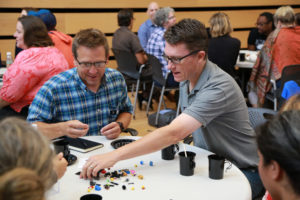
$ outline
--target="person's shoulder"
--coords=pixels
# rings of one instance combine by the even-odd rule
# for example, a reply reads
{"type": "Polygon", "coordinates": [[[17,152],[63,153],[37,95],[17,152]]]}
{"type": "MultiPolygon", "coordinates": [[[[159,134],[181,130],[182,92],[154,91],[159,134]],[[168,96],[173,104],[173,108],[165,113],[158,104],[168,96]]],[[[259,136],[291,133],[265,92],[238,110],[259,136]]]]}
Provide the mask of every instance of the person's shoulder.
{"type": "Polygon", "coordinates": [[[66,83],[70,83],[70,81],[74,76],[77,72],[77,68],[72,68],[72,69],[62,72],[50,78],[45,84],[46,87],[54,88],[58,87],[63,84],[66,83]]]}
{"type": "Polygon", "coordinates": [[[122,75],[118,70],[110,68],[106,68],[105,70],[105,74],[106,78],[111,79],[109,80],[124,79],[122,75]]]}

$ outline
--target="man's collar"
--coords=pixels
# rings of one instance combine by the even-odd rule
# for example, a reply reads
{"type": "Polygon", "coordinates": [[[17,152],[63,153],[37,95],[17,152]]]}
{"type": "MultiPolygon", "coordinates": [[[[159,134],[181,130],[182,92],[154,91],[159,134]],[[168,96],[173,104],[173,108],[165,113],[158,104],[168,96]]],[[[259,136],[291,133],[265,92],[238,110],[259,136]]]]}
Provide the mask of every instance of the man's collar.
{"type": "MultiPolygon", "coordinates": [[[[211,62],[210,62],[207,58],[206,63],[203,69],[201,74],[200,75],[196,84],[192,91],[191,90],[190,94],[193,94],[200,90],[205,84],[207,81],[209,77],[210,72],[211,68],[206,65],[210,65],[211,62]]],[[[184,86],[186,83],[187,88],[189,88],[190,81],[188,80],[184,81],[183,84],[184,86]]]]}
{"type": "MultiPolygon", "coordinates": [[[[87,86],[85,84],[80,77],[78,73],[77,68],[76,69],[75,78],[78,84],[82,90],[88,90],[87,86]]],[[[107,80],[106,74],[105,72],[103,76],[103,78],[102,76],[100,87],[99,85],[98,92],[100,88],[106,84],[107,80]]],[[[106,72],[106,68],[105,71],[106,72]]]]}

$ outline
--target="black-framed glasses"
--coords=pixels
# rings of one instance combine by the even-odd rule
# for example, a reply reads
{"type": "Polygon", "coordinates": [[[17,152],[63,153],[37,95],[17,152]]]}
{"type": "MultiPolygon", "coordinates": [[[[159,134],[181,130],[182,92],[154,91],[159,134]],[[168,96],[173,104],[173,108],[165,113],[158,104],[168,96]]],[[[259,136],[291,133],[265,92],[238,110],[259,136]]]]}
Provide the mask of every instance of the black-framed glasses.
{"type": "Polygon", "coordinates": [[[103,61],[91,62],[79,62],[77,58],[76,59],[76,60],[81,67],[85,68],[89,68],[94,65],[96,68],[102,68],[106,66],[106,64],[107,60],[103,61]]]}
{"type": "Polygon", "coordinates": [[[194,51],[193,51],[188,54],[184,56],[179,58],[175,57],[170,57],[164,54],[163,55],[164,59],[168,62],[170,62],[174,64],[179,64],[181,61],[182,60],[185,58],[195,54],[199,52],[200,51],[202,50],[196,50],[194,51]]]}

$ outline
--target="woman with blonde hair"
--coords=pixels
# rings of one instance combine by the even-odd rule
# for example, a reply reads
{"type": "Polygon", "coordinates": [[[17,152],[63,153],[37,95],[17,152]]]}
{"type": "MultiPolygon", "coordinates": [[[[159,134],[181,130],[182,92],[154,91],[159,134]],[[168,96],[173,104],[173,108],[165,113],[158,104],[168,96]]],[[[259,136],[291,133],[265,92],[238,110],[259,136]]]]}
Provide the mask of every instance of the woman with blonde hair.
{"type": "Polygon", "coordinates": [[[235,77],[234,67],[238,56],[241,44],[239,40],[230,36],[230,34],[232,31],[228,15],[224,13],[219,12],[214,14],[209,20],[210,26],[210,32],[212,37],[209,41],[208,52],[208,59],[219,66],[219,67],[232,76],[235,77]]]}
{"type": "Polygon", "coordinates": [[[8,118],[0,122],[0,200],[40,200],[45,199],[44,196],[46,191],[51,188],[58,178],[62,177],[66,169],[67,163],[62,154],[55,155],[52,149],[50,148],[48,140],[34,128],[30,126],[27,122],[16,118],[8,118]]]}

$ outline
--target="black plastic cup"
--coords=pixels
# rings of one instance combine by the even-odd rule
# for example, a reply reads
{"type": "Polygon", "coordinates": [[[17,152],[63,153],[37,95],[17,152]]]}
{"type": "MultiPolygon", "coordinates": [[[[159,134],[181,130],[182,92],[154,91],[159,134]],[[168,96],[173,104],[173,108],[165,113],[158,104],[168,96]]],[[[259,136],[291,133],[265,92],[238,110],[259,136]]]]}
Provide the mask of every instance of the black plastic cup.
{"type": "Polygon", "coordinates": [[[243,61],[241,62],[245,61],[245,53],[240,53],[239,56],[239,61],[243,61]]]}
{"type": "Polygon", "coordinates": [[[217,180],[222,179],[223,179],[224,174],[224,170],[225,158],[221,156],[214,154],[208,156],[209,164],[209,178],[217,180]]]}
{"type": "Polygon", "coordinates": [[[69,142],[64,140],[60,140],[53,142],[54,149],[57,154],[61,152],[63,153],[64,157],[65,158],[66,158],[70,155],[69,142]]]}
{"type": "Polygon", "coordinates": [[[163,149],[162,148],[161,154],[162,152],[162,159],[165,160],[173,160],[176,153],[178,152],[179,148],[177,144],[172,144],[174,145],[171,145],[163,149]]]}
{"type": "Polygon", "coordinates": [[[82,196],[81,195],[80,200],[102,200],[102,196],[97,194],[87,194],[82,196]]]}
{"type": "Polygon", "coordinates": [[[180,174],[184,176],[192,176],[194,173],[194,169],[196,165],[194,160],[196,155],[194,152],[186,151],[186,155],[185,156],[185,152],[179,152],[180,164],[180,174]]]}

